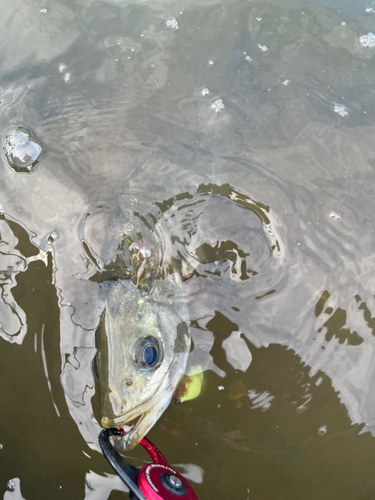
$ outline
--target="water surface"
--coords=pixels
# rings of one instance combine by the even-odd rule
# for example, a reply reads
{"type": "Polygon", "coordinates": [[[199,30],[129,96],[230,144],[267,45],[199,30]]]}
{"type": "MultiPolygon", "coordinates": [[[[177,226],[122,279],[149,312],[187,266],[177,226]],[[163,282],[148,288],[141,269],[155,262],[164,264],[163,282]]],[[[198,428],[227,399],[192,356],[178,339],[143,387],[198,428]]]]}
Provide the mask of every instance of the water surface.
{"type": "MultiPolygon", "coordinates": [[[[118,241],[125,235],[153,233],[165,263],[173,258],[192,278],[183,284],[190,313],[194,347],[188,364],[205,369],[203,390],[199,399],[171,406],[150,433],[150,438],[192,482],[199,498],[371,499],[375,491],[375,329],[374,186],[375,50],[370,33],[375,33],[375,5],[361,1],[333,0],[140,2],[111,1],[3,0],[0,24],[0,134],[4,141],[19,126],[44,149],[41,153],[22,144],[21,168],[12,168],[6,155],[1,156],[0,223],[1,346],[0,483],[5,499],[67,498],[84,499],[126,498],[126,493],[98,450],[98,394],[92,371],[95,329],[101,312],[98,273],[115,261],[118,241]],[[31,173],[22,166],[33,159],[31,173]]],[[[147,456],[138,448],[131,455],[139,466],[147,456]]]]}

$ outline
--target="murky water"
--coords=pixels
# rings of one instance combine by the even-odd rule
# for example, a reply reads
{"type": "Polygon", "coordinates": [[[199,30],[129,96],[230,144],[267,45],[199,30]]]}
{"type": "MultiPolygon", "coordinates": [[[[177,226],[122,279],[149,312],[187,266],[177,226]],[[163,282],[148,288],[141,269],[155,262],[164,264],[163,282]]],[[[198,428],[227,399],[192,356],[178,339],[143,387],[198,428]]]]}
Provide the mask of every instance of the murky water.
{"type": "MultiPolygon", "coordinates": [[[[193,277],[182,284],[189,307],[194,347],[188,364],[206,370],[201,397],[169,408],[150,433],[150,438],[191,481],[201,499],[371,499],[375,492],[375,239],[374,234],[375,4],[358,0],[313,0],[146,2],[68,0],[2,0],[0,22],[0,132],[6,147],[1,162],[0,278],[1,292],[0,313],[1,333],[0,488],[6,500],[51,498],[96,500],[127,498],[122,485],[98,451],[98,396],[92,369],[94,334],[101,310],[98,272],[114,273],[118,240],[125,236],[153,234],[166,267],[171,259],[193,277]]],[[[138,466],[147,456],[138,448],[131,454],[138,466]]]]}

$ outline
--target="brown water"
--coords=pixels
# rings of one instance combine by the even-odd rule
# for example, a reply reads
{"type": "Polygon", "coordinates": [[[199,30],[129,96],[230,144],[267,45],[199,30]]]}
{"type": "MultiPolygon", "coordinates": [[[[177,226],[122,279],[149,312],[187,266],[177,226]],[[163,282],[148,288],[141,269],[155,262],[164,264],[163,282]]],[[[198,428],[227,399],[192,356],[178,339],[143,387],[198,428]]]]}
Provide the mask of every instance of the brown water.
{"type": "MultiPolygon", "coordinates": [[[[375,271],[374,202],[375,38],[362,36],[375,31],[375,5],[360,0],[180,1],[140,2],[71,0],[2,0],[0,22],[0,133],[3,138],[17,127],[26,127],[44,148],[31,174],[10,168],[4,155],[1,160],[0,281],[1,290],[0,487],[6,500],[50,498],[100,500],[128,497],[98,450],[98,397],[90,363],[94,355],[94,332],[101,309],[98,299],[97,270],[114,260],[113,243],[121,233],[150,225],[167,256],[188,261],[197,269],[186,285],[194,345],[190,363],[206,370],[200,398],[170,407],[148,435],[175,466],[188,475],[200,499],[373,499],[375,492],[375,271]]],[[[132,452],[138,466],[147,458],[141,449],[132,452]]]]}

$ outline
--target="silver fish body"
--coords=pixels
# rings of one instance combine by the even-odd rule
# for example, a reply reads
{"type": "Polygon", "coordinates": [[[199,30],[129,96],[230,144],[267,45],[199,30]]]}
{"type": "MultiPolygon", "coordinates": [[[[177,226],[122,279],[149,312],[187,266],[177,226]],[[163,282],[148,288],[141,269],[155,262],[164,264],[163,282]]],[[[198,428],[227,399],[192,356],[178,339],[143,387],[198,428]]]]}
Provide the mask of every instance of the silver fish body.
{"type": "Polygon", "coordinates": [[[155,284],[151,295],[146,293],[130,280],[121,280],[108,285],[106,292],[105,307],[97,332],[96,342],[97,346],[96,363],[100,386],[101,398],[102,423],[104,427],[123,427],[126,431],[116,444],[120,450],[125,451],[133,448],[150,429],[170,403],[175,389],[184,373],[191,342],[188,326],[188,312],[178,284],[170,279],[159,279],[155,284]]]}

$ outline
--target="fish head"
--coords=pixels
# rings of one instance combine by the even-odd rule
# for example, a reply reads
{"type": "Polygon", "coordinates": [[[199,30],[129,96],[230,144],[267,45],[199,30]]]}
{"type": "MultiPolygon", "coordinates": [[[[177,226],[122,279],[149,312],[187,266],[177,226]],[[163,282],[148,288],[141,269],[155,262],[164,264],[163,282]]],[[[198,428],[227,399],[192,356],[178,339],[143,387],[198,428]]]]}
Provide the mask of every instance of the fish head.
{"type": "Polygon", "coordinates": [[[123,428],[125,432],[116,442],[116,447],[121,451],[131,450],[143,438],[170,403],[174,391],[185,371],[188,353],[190,349],[190,338],[186,318],[175,304],[156,300],[145,294],[129,280],[119,281],[111,286],[106,298],[106,303],[96,335],[97,350],[96,365],[100,385],[102,422],[103,427],[112,427],[123,428]]]}

